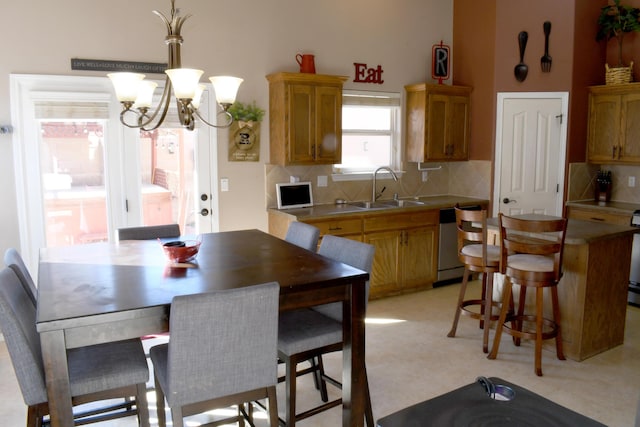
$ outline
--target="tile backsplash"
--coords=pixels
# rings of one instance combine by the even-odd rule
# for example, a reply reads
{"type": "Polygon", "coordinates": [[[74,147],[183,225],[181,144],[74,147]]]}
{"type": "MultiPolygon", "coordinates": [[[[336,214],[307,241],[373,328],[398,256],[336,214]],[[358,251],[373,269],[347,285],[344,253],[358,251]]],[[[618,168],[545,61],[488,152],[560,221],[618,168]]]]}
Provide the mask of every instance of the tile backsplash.
{"type": "Polygon", "coordinates": [[[640,203],[640,166],[616,165],[598,165],[586,163],[573,163],[569,165],[569,184],[567,201],[586,200],[592,200],[595,196],[595,182],[598,170],[611,171],[612,179],[611,201],[634,203],[640,203]],[[630,177],[634,177],[636,182],[634,187],[628,186],[630,177]]]}
{"type": "MultiPolygon", "coordinates": [[[[489,199],[491,190],[491,161],[469,161],[421,165],[421,167],[437,170],[419,171],[416,163],[407,163],[400,179],[396,182],[390,179],[378,180],[378,193],[386,186],[382,198],[389,199],[396,193],[401,197],[431,196],[448,194],[489,199]]],[[[270,208],[277,206],[275,190],[275,184],[290,182],[290,177],[295,176],[301,181],[311,181],[313,194],[315,204],[324,204],[333,203],[337,199],[344,199],[349,201],[370,200],[372,191],[372,180],[369,174],[366,180],[350,181],[332,181],[332,165],[320,166],[282,166],[265,164],[266,206],[270,208]],[[327,187],[317,187],[318,176],[327,176],[327,187]]]]}

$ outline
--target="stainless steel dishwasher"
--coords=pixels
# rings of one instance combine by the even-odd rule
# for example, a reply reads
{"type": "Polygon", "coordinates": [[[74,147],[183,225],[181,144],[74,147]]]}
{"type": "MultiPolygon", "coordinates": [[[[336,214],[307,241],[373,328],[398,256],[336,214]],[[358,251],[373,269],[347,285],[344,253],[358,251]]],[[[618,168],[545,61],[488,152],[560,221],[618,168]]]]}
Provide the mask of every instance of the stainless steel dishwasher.
{"type": "MultiPolygon", "coordinates": [[[[445,284],[449,281],[453,281],[462,278],[464,271],[464,265],[459,261],[457,245],[457,232],[455,212],[455,208],[446,208],[440,210],[439,230],[438,257],[438,266],[436,286],[445,284]]],[[[473,210],[479,210],[482,208],[478,205],[461,207],[462,209],[473,210]]]]}

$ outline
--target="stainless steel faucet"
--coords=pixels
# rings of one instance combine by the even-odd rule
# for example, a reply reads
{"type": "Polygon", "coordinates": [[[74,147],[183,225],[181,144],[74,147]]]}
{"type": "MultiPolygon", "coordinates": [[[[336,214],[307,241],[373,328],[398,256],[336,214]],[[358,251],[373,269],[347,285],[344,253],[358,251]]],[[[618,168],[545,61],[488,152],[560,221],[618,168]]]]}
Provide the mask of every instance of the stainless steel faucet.
{"type": "Polygon", "coordinates": [[[376,169],[373,174],[372,198],[371,201],[372,203],[376,201],[376,199],[382,194],[378,195],[376,189],[377,173],[382,170],[384,170],[388,171],[396,182],[398,181],[398,178],[394,171],[388,167],[384,166],[376,169]]]}

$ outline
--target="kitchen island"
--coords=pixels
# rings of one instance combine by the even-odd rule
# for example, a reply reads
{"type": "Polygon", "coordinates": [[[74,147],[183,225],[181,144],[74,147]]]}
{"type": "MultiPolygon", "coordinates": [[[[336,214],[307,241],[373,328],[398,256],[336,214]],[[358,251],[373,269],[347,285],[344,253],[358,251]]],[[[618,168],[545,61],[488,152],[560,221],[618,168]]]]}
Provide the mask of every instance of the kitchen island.
{"type": "MultiPolygon", "coordinates": [[[[581,361],[623,343],[627,305],[627,295],[633,234],[639,229],[628,226],[570,219],[568,221],[563,260],[563,276],[558,286],[558,293],[561,317],[560,322],[565,356],[573,360],[581,361]]],[[[552,318],[550,295],[545,295],[545,317],[552,318]]],[[[532,292],[527,293],[527,309],[535,308],[532,292]]],[[[492,219],[489,224],[497,230],[497,219],[492,219]]],[[[494,294],[494,299],[501,300],[500,296],[494,294]]],[[[553,343],[545,343],[549,348],[553,347],[553,343]]],[[[497,293],[502,287],[496,285],[497,293]]]]}

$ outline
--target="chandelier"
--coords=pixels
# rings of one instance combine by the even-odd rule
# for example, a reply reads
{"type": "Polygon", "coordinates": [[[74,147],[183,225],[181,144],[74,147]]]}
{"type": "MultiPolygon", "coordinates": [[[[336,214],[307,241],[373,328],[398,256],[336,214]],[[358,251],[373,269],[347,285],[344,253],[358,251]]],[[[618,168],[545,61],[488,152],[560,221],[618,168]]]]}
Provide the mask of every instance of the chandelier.
{"type": "Polygon", "coordinates": [[[175,0],[171,0],[171,14],[169,19],[159,11],[154,10],[153,13],[159,16],[166,25],[167,31],[165,42],[168,46],[168,66],[166,70],[165,87],[160,101],[154,111],[150,113],[154,93],[157,83],[145,80],[145,74],[126,72],[116,72],[108,75],[115,88],[116,95],[123,107],[120,116],[121,123],[127,127],[150,131],[157,129],[164,121],[169,109],[172,89],[176,100],[178,118],[181,125],[189,130],[194,130],[196,117],[208,126],[219,128],[229,127],[234,120],[228,109],[234,103],[237,91],[243,79],[229,76],[215,76],[209,78],[214,88],[217,102],[222,109],[221,113],[227,117],[224,123],[219,125],[210,124],[201,114],[198,108],[205,85],[198,82],[204,71],[195,69],[181,68],[181,47],[183,40],[180,33],[184,22],[192,15],[179,16],[180,11],[175,9],[175,0]]]}

